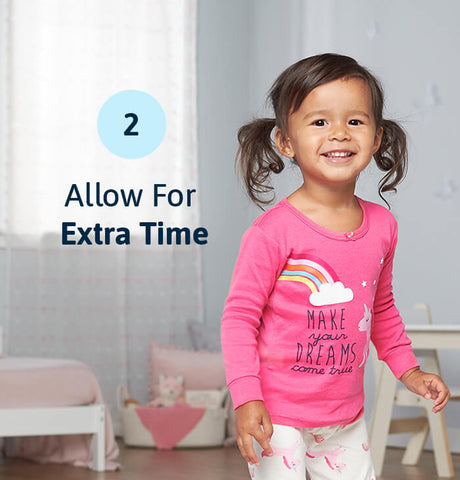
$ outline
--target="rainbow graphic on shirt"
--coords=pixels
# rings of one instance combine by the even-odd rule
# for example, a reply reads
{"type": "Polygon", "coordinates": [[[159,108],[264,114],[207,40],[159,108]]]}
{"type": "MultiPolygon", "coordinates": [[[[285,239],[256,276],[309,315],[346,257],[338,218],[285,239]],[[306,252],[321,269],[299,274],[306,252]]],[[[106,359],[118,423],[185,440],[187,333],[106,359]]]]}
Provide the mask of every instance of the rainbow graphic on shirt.
{"type": "Polygon", "coordinates": [[[278,278],[279,281],[288,281],[304,283],[310,292],[309,300],[312,305],[319,306],[348,302],[353,299],[353,291],[349,288],[345,288],[335,272],[328,264],[321,260],[309,255],[302,258],[289,258],[278,278]]]}
{"type": "Polygon", "coordinates": [[[278,280],[284,280],[301,282],[307,285],[312,292],[318,292],[322,284],[328,283],[332,284],[339,280],[333,269],[327,265],[322,265],[316,261],[305,258],[299,259],[289,258],[278,280]]]}

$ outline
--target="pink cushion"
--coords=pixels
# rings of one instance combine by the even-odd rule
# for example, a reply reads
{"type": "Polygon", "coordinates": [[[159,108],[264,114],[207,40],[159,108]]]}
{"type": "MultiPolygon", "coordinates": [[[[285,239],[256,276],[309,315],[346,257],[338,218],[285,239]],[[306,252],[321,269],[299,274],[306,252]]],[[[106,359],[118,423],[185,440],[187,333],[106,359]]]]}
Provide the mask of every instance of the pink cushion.
{"type": "Polygon", "coordinates": [[[149,393],[152,400],[158,396],[158,382],[159,374],[172,375],[176,376],[180,375],[184,375],[184,385],[185,389],[220,389],[226,385],[225,373],[222,352],[192,351],[183,349],[176,347],[162,345],[156,342],[152,342],[149,346],[149,393]]]}

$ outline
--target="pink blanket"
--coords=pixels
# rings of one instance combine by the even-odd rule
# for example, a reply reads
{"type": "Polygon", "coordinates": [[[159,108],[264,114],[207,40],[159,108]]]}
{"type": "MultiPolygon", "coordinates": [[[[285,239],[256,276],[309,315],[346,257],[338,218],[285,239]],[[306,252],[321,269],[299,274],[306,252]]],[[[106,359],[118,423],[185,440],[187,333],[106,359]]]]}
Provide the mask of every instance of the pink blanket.
{"type": "MultiPolygon", "coordinates": [[[[55,407],[94,404],[103,404],[104,400],[97,380],[89,366],[81,362],[72,360],[8,357],[0,359],[0,408],[55,407]]],[[[92,435],[64,435],[58,436],[21,437],[8,439],[5,451],[7,456],[17,456],[41,462],[71,463],[76,466],[91,467],[93,459],[91,445],[92,435]]],[[[106,470],[116,470],[120,465],[115,461],[120,453],[115,440],[110,413],[106,408],[106,470]]]]}
{"type": "Polygon", "coordinates": [[[179,404],[169,407],[137,407],[136,412],[145,428],[149,430],[158,449],[171,449],[179,443],[197,424],[201,419],[205,412],[205,408],[199,408],[191,407],[185,404],[179,404]]]}

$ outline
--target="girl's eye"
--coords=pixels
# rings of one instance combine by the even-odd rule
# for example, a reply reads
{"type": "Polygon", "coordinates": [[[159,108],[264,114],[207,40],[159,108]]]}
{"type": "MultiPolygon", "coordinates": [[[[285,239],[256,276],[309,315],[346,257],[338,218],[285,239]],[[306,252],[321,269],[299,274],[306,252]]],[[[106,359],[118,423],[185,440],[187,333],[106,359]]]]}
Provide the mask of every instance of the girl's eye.
{"type": "Polygon", "coordinates": [[[325,120],[317,120],[313,122],[313,125],[318,126],[324,126],[325,124],[325,120]]]}
{"type": "Polygon", "coordinates": [[[350,123],[353,125],[358,125],[363,123],[362,121],[357,119],[352,119],[354,120],[350,120],[350,123]],[[358,122],[356,123],[351,123],[353,122],[358,122]]]}

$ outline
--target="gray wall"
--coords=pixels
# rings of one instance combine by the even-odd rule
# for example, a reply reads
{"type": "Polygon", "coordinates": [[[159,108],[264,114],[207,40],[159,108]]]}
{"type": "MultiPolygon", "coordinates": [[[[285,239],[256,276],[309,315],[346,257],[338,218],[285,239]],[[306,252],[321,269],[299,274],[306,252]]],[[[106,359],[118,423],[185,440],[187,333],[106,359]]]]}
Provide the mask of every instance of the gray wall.
{"type": "MultiPolygon", "coordinates": [[[[207,324],[218,326],[241,236],[259,211],[249,205],[233,174],[233,159],[237,148],[236,131],[241,124],[253,116],[266,113],[263,106],[266,91],[279,73],[296,59],[328,51],[350,55],[371,69],[384,83],[387,99],[385,117],[400,120],[409,134],[410,173],[396,196],[389,197],[393,213],[400,224],[400,236],[394,270],[394,290],[399,307],[405,309],[420,301],[431,305],[435,323],[460,323],[454,300],[459,284],[454,272],[460,268],[460,256],[456,253],[460,240],[460,191],[460,163],[456,158],[456,127],[460,96],[456,81],[460,72],[457,49],[460,42],[460,32],[456,25],[460,12],[460,4],[452,0],[434,4],[429,0],[413,0],[406,2],[367,0],[338,1],[284,0],[221,1],[199,0],[198,38],[199,134],[199,156],[202,223],[210,229],[211,243],[202,249],[205,317],[207,324]]],[[[358,194],[372,201],[379,201],[377,193],[378,175],[374,167],[360,177],[358,194]]],[[[460,352],[443,352],[441,356],[444,377],[449,385],[460,384],[456,367],[460,352]]],[[[458,405],[450,405],[446,411],[453,448],[460,452],[460,418],[458,405]]],[[[294,190],[300,182],[298,173],[291,168],[275,181],[278,192],[278,199],[294,190]]],[[[373,398],[372,378],[366,380],[368,395],[366,404],[369,411],[373,398]]]]}
{"type": "Polygon", "coordinates": [[[236,134],[238,127],[250,116],[249,87],[251,56],[250,27],[252,19],[249,2],[242,0],[224,2],[198,1],[198,114],[199,194],[201,213],[201,224],[209,229],[209,243],[201,249],[202,255],[204,314],[207,323],[218,325],[221,316],[224,299],[228,290],[230,270],[238,251],[238,238],[242,234],[247,208],[247,203],[235,178],[233,167],[233,160],[236,149],[236,134]]]}
{"type": "MultiPolygon", "coordinates": [[[[209,326],[219,324],[242,234],[261,211],[249,202],[234,172],[234,159],[238,147],[237,138],[237,129],[254,116],[262,115],[266,91],[279,71],[294,61],[297,42],[294,31],[287,35],[282,35],[273,27],[277,21],[289,25],[296,10],[280,8],[280,1],[258,1],[236,0],[229,2],[209,0],[198,0],[198,117],[199,193],[201,213],[201,224],[209,229],[209,243],[202,250],[204,317],[209,326]]],[[[284,183],[279,190],[287,189],[284,183]]]]}

